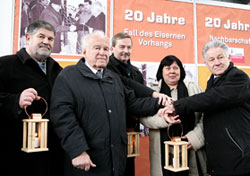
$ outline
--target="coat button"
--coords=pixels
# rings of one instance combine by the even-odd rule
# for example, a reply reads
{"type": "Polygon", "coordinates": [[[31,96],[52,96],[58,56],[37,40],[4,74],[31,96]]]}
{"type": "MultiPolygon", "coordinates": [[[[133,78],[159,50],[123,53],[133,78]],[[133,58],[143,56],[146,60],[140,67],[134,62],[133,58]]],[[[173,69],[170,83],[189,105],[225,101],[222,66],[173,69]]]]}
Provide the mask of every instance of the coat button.
{"type": "Polygon", "coordinates": [[[113,146],[115,145],[111,144],[111,148],[115,147],[113,146]]]}
{"type": "Polygon", "coordinates": [[[108,112],[111,114],[112,112],[109,108],[108,112]]]}

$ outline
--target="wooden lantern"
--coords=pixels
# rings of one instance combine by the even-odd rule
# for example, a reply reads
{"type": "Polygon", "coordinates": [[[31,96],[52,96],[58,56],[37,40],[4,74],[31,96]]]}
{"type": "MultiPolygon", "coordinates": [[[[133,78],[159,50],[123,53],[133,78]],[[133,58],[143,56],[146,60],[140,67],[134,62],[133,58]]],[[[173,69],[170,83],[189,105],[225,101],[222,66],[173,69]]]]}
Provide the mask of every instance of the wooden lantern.
{"type": "Polygon", "coordinates": [[[128,150],[127,157],[135,157],[140,155],[139,150],[139,132],[129,132],[127,133],[128,137],[128,150]]]}
{"type": "Polygon", "coordinates": [[[46,119],[42,119],[42,118],[46,113],[48,109],[48,105],[45,99],[41,97],[41,101],[42,99],[44,101],[46,105],[46,109],[43,115],[36,113],[34,113],[30,115],[27,112],[26,108],[25,106],[25,111],[29,119],[23,119],[23,146],[21,150],[28,153],[33,152],[37,152],[46,151],[50,150],[47,147],[47,139],[48,121],[50,120],[46,119]]]}
{"type": "MultiPolygon", "coordinates": [[[[164,142],[165,146],[165,164],[164,168],[171,171],[176,172],[187,170],[189,169],[188,165],[187,146],[188,142],[182,141],[181,142],[181,137],[171,137],[170,136],[168,137],[172,140],[170,141],[166,141],[164,142]]],[[[183,128],[181,124],[182,132],[181,136],[182,136],[183,132],[183,128]]],[[[169,134],[169,129],[171,125],[169,125],[168,130],[168,136],[169,134]]]]}

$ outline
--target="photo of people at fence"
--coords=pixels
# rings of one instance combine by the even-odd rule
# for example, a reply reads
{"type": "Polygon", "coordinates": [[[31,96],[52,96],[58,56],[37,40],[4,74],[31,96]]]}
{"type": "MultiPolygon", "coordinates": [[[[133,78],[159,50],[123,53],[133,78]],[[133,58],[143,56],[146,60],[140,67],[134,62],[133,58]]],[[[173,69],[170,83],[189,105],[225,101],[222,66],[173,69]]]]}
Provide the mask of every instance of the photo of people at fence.
{"type": "Polygon", "coordinates": [[[19,35],[19,48],[25,47],[25,32],[28,25],[34,21],[39,20],[46,21],[50,23],[55,27],[56,31],[55,43],[53,53],[57,54],[70,55],[82,55],[82,40],[84,36],[96,30],[100,30],[106,33],[107,0],[46,0],[21,0],[20,21],[21,21],[19,35]]]}

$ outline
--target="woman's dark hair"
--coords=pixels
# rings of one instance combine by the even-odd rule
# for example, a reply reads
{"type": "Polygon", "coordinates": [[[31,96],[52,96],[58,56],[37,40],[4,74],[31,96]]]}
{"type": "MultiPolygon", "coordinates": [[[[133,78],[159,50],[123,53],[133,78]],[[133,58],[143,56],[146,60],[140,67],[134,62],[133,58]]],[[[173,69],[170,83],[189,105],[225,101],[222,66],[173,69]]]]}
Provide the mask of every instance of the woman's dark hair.
{"type": "Polygon", "coordinates": [[[163,67],[172,65],[174,61],[175,62],[176,62],[180,69],[180,81],[183,81],[186,75],[182,62],[175,56],[173,55],[169,55],[165,57],[164,57],[161,62],[158,69],[156,76],[158,82],[161,79],[163,79],[162,73],[163,67]]]}

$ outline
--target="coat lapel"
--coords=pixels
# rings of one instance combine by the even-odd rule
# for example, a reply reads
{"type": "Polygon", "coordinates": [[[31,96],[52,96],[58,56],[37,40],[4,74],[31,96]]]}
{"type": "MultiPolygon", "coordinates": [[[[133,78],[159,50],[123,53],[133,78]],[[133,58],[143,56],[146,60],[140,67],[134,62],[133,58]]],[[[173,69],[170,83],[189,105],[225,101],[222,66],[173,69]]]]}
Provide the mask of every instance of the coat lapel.
{"type": "Polygon", "coordinates": [[[77,68],[80,72],[82,76],[87,77],[91,79],[97,80],[101,80],[102,82],[106,82],[111,84],[113,83],[113,79],[114,75],[109,71],[110,70],[104,69],[103,76],[103,78],[101,79],[90,70],[85,64],[84,58],[83,58],[80,60],[79,61],[76,66],[77,66],[77,68]]]}

